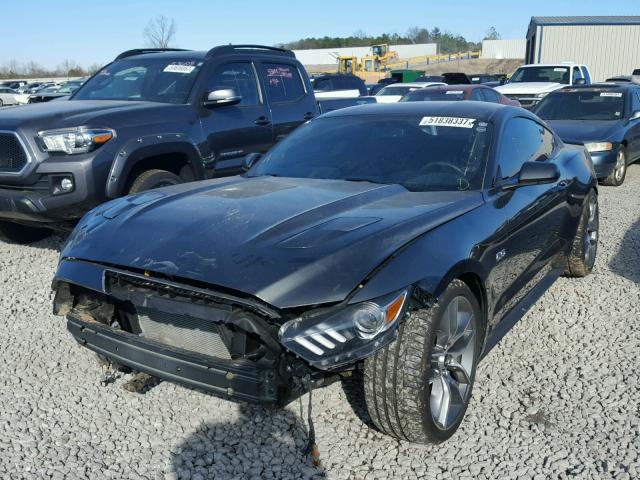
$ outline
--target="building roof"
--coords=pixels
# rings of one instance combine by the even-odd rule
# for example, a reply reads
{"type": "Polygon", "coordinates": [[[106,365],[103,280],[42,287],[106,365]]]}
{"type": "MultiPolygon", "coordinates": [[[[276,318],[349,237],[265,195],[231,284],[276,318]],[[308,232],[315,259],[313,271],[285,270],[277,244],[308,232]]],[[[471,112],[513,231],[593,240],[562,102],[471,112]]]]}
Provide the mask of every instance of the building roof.
{"type": "Polygon", "coordinates": [[[640,16],[535,16],[531,18],[528,30],[527,39],[531,36],[536,26],[570,26],[599,25],[605,26],[614,25],[640,25],[640,16]]]}

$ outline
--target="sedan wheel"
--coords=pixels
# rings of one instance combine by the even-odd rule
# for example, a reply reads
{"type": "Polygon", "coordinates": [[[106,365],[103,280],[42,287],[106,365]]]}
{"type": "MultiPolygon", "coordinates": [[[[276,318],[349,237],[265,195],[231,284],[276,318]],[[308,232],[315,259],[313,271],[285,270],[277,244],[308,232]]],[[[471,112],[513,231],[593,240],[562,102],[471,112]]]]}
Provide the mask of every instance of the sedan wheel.
{"type": "Polygon", "coordinates": [[[625,148],[621,146],[618,151],[616,157],[616,163],[613,170],[611,174],[602,180],[602,184],[609,186],[618,186],[622,185],[626,176],[627,166],[627,161],[625,148]]]}
{"type": "Polygon", "coordinates": [[[437,427],[445,431],[458,420],[470,397],[471,374],[476,356],[475,348],[474,313],[470,302],[463,296],[458,296],[451,301],[440,321],[436,336],[436,341],[431,354],[431,375],[429,381],[431,387],[430,398],[430,408],[432,417],[437,427]]]}
{"type": "Polygon", "coordinates": [[[567,267],[565,271],[565,276],[576,277],[583,277],[589,274],[593,269],[595,264],[599,238],[599,215],[598,198],[596,193],[593,189],[586,197],[583,204],[581,219],[574,237],[571,251],[567,260],[567,267]]]}

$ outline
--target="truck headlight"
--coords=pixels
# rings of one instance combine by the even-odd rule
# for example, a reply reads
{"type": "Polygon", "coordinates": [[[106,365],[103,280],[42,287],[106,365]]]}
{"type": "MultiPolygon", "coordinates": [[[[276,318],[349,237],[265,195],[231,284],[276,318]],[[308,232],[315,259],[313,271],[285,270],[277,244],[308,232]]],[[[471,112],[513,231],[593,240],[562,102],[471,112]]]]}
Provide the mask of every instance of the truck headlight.
{"type": "Polygon", "coordinates": [[[543,93],[536,94],[535,97],[540,99],[543,98],[549,94],[549,92],[541,92],[543,93]]]}
{"type": "Polygon", "coordinates": [[[86,153],[94,150],[107,142],[116,136],[116,131],[106,128],[97,128],[77,127],[42,131],[38,134],[44,146],[44,150],[48,152],[59,152],[67,154],[73,154],[86,153]]]}
{"type": "Polygon", "coordinates": [[[585,143],[584,145],[588,152],[595,152],[610,151],[614,148],[613,147],[612,143],[608,142],[593,142],[589,143],[585,143]]]}
{"type": "Polygon", "coordinates": [[[407,289],[380,298],[344,307],[328,309],[320,312],[314,312],[289,321],[282,325],[279,332],[280,340],[283,346],[316,367],[325,370],[368,357],[374,352],[390,343],[395,337],[395,327],[405,308],[409,294],[407,289]]]}

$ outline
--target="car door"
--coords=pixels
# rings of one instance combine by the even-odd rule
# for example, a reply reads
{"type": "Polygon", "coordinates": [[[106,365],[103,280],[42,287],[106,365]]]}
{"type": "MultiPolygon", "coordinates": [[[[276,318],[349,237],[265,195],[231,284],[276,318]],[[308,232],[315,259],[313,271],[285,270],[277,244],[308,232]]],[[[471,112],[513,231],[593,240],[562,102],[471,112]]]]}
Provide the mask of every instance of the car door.
{"type": "Polygon", "coordinates": [[[272,117],[275,143],[282,139],[302,123],[314,117],[317,113],[317,107],[315,97],[304,82],[302,74],[294,62],[283,61],[274,62],[261,62],[258,68],[261,76],[272,117]]]}
{"type": "MultiPolygon", "coordinates": [[[[552,262],[566,245],[562,243],[562,233],[567,214],[567,180],[561,177],[557,182],[550,184],[521,186],[515,189],[504,190],[496,189],[494,202],[506,215],[507,225],[501,249],[496,256],[496,266],[492,274],[496,289],[493,316],[496,322],[510,311],[552,268],[552,262]]],[[[494,182],[496,186],[515,178],[525,161],[555,161],[560,148],[554,135],[542,125],[529,118],[515,117],[509,120],[503,129],[498,150],[498,164],[494,182]]]]}
{"type": "Polygon", "coordinates": [[[271,115],[258,81],[255,68],[251,61],[231,61],[214,66],[206,73],[207,77],[204,83],[203,99],[210,91],[232,88],[242,97],[239,104],[213,107],[200,106],[200,119],[204,137],[206,141],[205,167],[209,177],[231,174],[240,171],[243,159],[249,153],[263,153],[273,144],[273,132],[271,115]]]}

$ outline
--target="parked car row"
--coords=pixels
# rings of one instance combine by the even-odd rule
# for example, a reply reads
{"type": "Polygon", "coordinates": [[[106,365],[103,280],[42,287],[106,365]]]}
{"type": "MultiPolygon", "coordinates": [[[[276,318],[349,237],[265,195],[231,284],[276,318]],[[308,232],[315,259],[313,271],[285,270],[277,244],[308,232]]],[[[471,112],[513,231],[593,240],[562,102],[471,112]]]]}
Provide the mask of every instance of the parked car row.
{"type": "Polygon", "coordinates": [[[51,229],[73,229],[61,256],[54,282],[54,313],[65,318],[73,338],[116,368],[139,371],[207,391],[226,399],[280,406],[333,381],[363,374],[364,402],[377,429],[400,439],[429,444],[444,441],[457,430],[469,405],[477,364],[561,274],[581,278],[593,271],[599,240],[597,175],[611,175],[604,167],[594,170],[594,153],[604,151],[602,164],[617,166],[620,150],[631,160],[640,154],[640,132],[611,123],[608,132],[564,142],[555,130],[569,113],[584,122],[635,122],[636,87],[609,84],[572,86],[547,94],[535,109],[552,124],[493,89],[481,84],[448,85],[444,82],[387,84],[375,97],[363,96],[362,86],[333,76],[310,79],[292,52],[274,47],[229,44],[203,52],[158,49],[125,51],[72,94],[68,101],[43,103],[0,111],[0,234],[23,243],[42,238],[51,229]],[[316,92],[353,91],[317,100],[316,92]]]}

